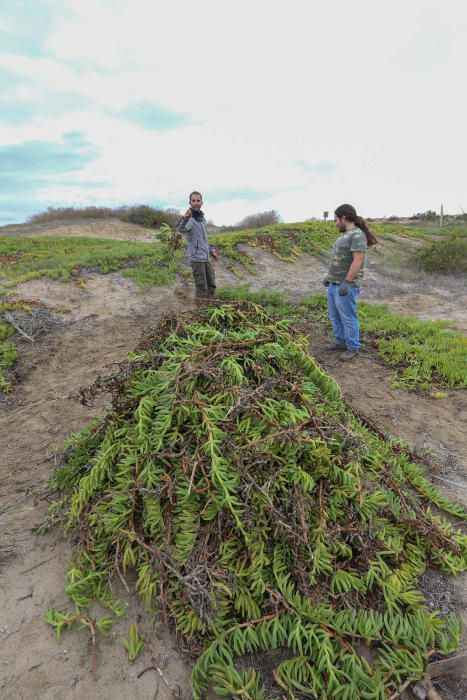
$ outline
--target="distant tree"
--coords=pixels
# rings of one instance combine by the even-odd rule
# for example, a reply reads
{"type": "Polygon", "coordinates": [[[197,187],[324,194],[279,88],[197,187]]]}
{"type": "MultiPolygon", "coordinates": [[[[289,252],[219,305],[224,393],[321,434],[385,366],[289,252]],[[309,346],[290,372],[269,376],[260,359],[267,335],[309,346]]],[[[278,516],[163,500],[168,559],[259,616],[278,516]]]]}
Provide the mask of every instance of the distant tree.
{"type": "Polygon", "coordinates": [[[272,210],[268,211],[253,214],[245,217],[235,225],[234,229],[254,229],[276,224],[281,223],[281,218],[279,214],[276,210],[272,210]]]}
{"type": "Polygon", "coordinates": [[[438,215],[435,211],[431,210],[427,210],[426,212],[420,212],[416,214],[413,215],[412,219],[424,221],[433,221],[437,219],[438,215]]]}

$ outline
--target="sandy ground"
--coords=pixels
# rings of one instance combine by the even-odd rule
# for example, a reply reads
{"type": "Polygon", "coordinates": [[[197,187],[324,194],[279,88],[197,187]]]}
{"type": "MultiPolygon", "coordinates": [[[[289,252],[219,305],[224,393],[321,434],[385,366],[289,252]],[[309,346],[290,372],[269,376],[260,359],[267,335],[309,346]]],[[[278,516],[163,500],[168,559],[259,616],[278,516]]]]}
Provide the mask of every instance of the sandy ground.
{"type": "MultiPolygon", "coordinates": [[[[93,274],[85,275],[85,287],[45,279],[31,280],[17,289],[24,298],[36,298],[64,311],[64,324],[33,344],[14,336],[21,353],[17,371],[19,380],[13,395],[0,401],[0,431],[2,448],[0,454],[0,655],[0,697],[5,698],[43,698],[47,700],[85,696],[91,700],[135,698],[189,698],[190,661],[178,650],[175,637],[167,630],[158,630],[151,647],[165,678],[153,669],[139,675],[154,663],[144,654],[131,666],[117,638],[127,634],[130,622],[144,619],[143,610],[134,596],[129,601],[129,616],[115,628],[113,643],[100,645],[97,661],[97,680],[93,680],[90,655],[83,632],[66,634],[58,646],[51,630],[42,620],[48,606],[64,607],[68,604],[63,590],[64,574],[71,551],[68,543],[57,539],[56,531],[40,538],[33,530],[42,521],[48,506],[41,493],[54,465],[54,454],[70,431],[78,430],[107,408],[102,399],[85,408],[74,397],[82,386],[88,386],[98,375],[108,373],[137,343],[141,330],[164,314],[192,307],[192,288],[180,280],[171,287],[141,291],[132,281],[115,273],[104,276],[93,274]]],[[[326,370],[338,380],[350,405],[373,419],[383,429],[419,448],[430,447],[439,462],[432,474],[433,483],[455,499],[467,504],[467,409],[465,392],[450,392],[445,400],[390,388],[392,372],[368,349],[353,366],[344,365],[324,350],[326,339],[321,329],[310,328],[310,349],[326,370]]],[[[453,318],[458,328],[467,329],[465,288],[456,280],[436,280],[436,292],[425,279],[407,279],[402,271],[387,270],[387,256],[381,254],[370,257],[368,281],[363,298],[383,300],[400,313],[413,313],[430,318],[453,318]]],[[[288,290],[290,298],[297,299],[320,289],[324,266],[306,255],[295,265],[284,263],[254,247],[246,250],[257,260],[257,276],[244,276],[252,289],[288,290]]],[[[129,232],[113,222],[93,224],[88,234],[122,238],[142,235],[139,227],[129,232]]],[[[465,577],[451,583],[453,609],[465,608],[467,588],[465,577]]],[[[238,280],[221,261],[217,266],[218,285],[238,284],[238,280]]],[[[435,604],[449,584],[442,580],[438,587],[429,587],[435,604]]],[[[53,228],[54,235],[83,235],[75,224],[64,234],[62,225],[53,228]]],[[[443,698],[462,697],[462,690],[456,695],[445,688],[443,698]]]]}
{"type": "Polygon", "coordinates": [[[154,232],[141,226],[123,222],[117,219],[105,219],[99,220],[85,219],[65,222],[61,221],[23,225],[13,225],[0,228],[0,235],[46,236],[87,237],[97,237],[110,238],[118,240],[129,240],[149,242],[154,240],[154,232]]]}
{"type": "Polygon", "coordinates": [[[453,321],[450,325],[467,334],[467,279],[453,276],[428,274],[413,270],[410,265],[410,258],[414,250],[423,245],[422,241],[402,238],[393,241],[383,241],[374,249],[370,249],[365,284],[362,295],[363,299],[386,304],[390,311],[399,314],[413,315],[425,320],[453,321]]]}

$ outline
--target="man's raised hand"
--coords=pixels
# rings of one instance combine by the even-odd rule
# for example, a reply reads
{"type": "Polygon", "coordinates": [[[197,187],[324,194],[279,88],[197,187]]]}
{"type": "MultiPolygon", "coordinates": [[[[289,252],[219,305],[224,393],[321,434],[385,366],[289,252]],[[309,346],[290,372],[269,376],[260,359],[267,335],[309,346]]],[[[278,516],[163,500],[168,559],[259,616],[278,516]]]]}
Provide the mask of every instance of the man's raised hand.
{"type": "Polygon", "coordinates": [[[188,208],[183,216],[183,218],[188,219],[192,216],[192,212],[191,208],[188,208]]]}

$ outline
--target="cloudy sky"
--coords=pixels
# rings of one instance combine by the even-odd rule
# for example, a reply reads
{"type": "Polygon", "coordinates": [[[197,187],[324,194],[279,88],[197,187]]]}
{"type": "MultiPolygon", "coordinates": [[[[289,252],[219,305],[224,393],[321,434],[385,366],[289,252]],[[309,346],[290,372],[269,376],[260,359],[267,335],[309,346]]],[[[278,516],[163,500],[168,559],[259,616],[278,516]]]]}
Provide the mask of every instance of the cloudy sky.
{"type": "Polygon", "coordinates": [[[209,0],[0,0],[0,223],[19,222],[49,206],[121,205],[142,202],[159,206],[183,207],[190,189],[203,191],[207,216],[219,224],[231,224],[249,213],[276,208],[285,221],[303,220],[350,201],[364,216],[406,215],[443,205],[452,214],[467,208],[465,80],[467,61],[467,0],[328,0],[319,3],[312,0],[237,0],[231,3],[209,0]]]}

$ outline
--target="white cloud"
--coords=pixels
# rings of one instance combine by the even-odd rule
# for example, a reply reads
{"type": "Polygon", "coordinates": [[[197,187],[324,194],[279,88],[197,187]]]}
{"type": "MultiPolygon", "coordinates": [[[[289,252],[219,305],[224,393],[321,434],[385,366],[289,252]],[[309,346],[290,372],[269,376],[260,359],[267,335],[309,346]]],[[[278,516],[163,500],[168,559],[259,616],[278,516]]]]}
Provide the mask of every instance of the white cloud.
{"type": "MultiPolygon", "coordinates": [[[[438,207],[442,200],[450,212],[467,206],[463,160],[467,157],[461,88],[466,58],[467,7],[464,0],[395,0],[387,5],[368,0],[330,0],[325,4],[302,0],[288,2],[239,0],[227,6],[215,0],[179,1],[163,4],[148,0],[64,0],[64,13],[54,17],[44,44],[48,55],[34,58],[10,53],[0,57],[0,65],[30,81],[44,105],[53,93],[69,92],[89,99],[93,106],[50,119],[44,111],[27,125],[0,127],[0,143],[55,139],[67,131],[83,131],[101,155],[75,178],[109,182],[93,195],[109,202],[151,201],[180,203],[194,186],[204,191],[208,215],[218,223],[229,223],[261,208],[276,208],[289,220],[318,215],[344,201],[351,201],[367,215],[406,213],[438,207]],[[148,131],[117,118],[125,104],[151,101],[175,112],[187,114],[193,124],[162,132],[148,131]],[[234,199],[209,204],[209,192],[247,189],[272,193],[263,199],[234,199]],[[323,174],[302,168],[300,164],[335,163],[334,171],[323,174]]],[[[48,196],[58,201],[91,196],[78,186],[49,189],[48,196]]],[[[23,99],[35,96],[23,86],[23,99]]]]}

